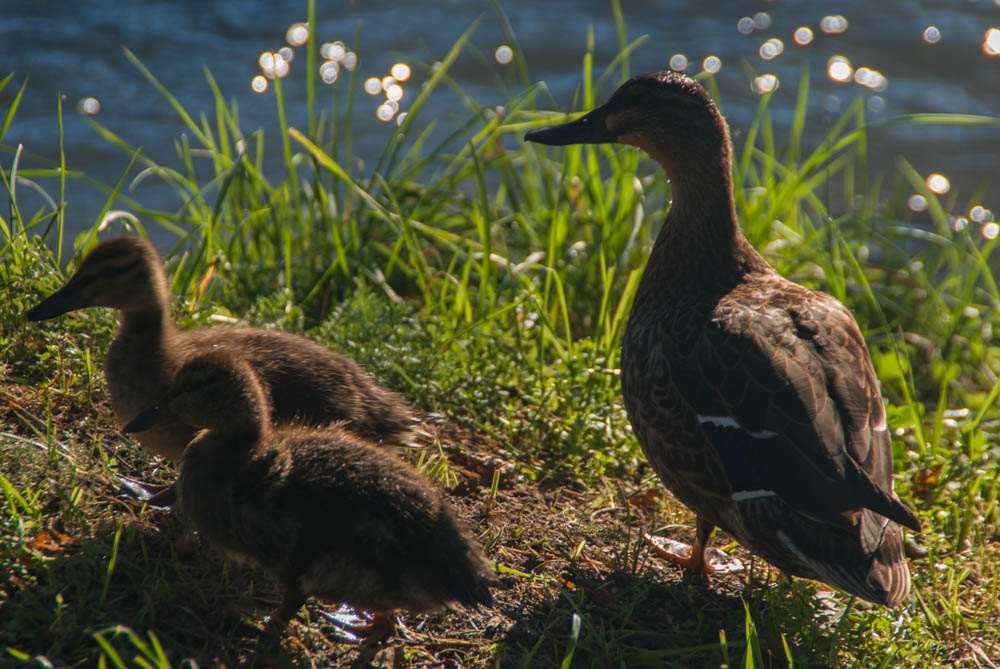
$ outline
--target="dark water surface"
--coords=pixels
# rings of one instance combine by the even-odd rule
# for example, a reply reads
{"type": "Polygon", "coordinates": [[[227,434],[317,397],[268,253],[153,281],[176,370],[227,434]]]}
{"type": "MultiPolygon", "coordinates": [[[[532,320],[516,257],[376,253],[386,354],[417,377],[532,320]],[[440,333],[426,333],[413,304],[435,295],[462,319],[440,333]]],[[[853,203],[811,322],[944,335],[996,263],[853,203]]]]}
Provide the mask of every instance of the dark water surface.
{"type": "MultiPolygon", "coordinates": [[[[725,110],[737,135],[749,123],[759,98],[751,90],[748,69],[777,75],[780,84],[774,100],[779,128],[789,122],[801,67],[808,62],[813,78],[807,142],[813,146],[835,117],[854,97],[865,96],[873,119],[914,112],[951,112],[1000,116],[1000,57],[984,54],[984,36],[989,28],[1000,28],[1000,0],[818,2],[806,0],[742,2],[715,0],[623,0],[630,37],[650,36],[633,57],[633,72],[661,69],[674,54],[685,54],[693,75],[709,54],[721,58],[719,80],[725,110]],[[889,80],[885,91],[873,92],[856,83],[836,83],[827,76],[828,59],[837,54],[882,73],[889,80]],[[748,35],[737,30],[739,18],[752,16],[764,11],[771,25],[748,35]],[[849,25],[842,34],[825,35],[818,24],[827,15],[844,15],[849,25]],[[757,51],[771,36],[783,40],[784,52],[768,62],[757,51]],[[809,46],[796,46],[792,33],[801,25],[811,26],[815,37],[809,46]],[[941,40],[931,44],[923,38],[928,25],[937,27],[941,40]]],[[[99,138],[76,108],[83,98],[95,97],[102,108],[95,118],[158,161],[175,166],[174,146],[184,129],[174,113],[125,58],[121,47],[130,48],[194,114],[211,111],[212,99],[201,68],[208,65],[227,97],[236,97],[245,133],[262,126],[271,138],[277,133],[273,97],[250,91],[260,51],[282,47],[289,24],[305,20],[305,0],[243,0],[238,2],[174,0],[57,2],[0,0],[1,74],[12,71],[31,80],[19,115],[5,141],[8,148],[23,144],[28,166],[32,156],[57,157],[56,99],[64,94],[66,155],[70,166],[109,184],[120,178],[129,156],[99,138]]],[[[513,66],[497,64],[493,51],[504,41],[495,10],[487,2],[366,0],[353,2],[317,2],[318,39],[349,42],[360,29],[359,78],[384,75],[391,64],[403,60],[413,66],[413,85],[427,78],[427,65],[440,58],[474,19],[484,17],[468,49],[451,74],[482,105],[498,104],[519,90],[513,66]]],[[[595,27],[598,73],[618,51],[610,3],[594,1],[505,2],[504,6],[525,55],[531,80],[546,81],[560,107],[567,110],[580,80],[580,65],[589,25],[595,27]]],[[[1000,214],[1000,127],[884,127],[873,134],[873,158],[888,168],[894,155],[905,155],[923,175],[938,171],[950,180],[957,215],[979,202],[1000,214]]],[[[360,156],[377,157],[392,126],[374,118],[378,100],[360,93],[356,143],[360,156]]],[[[103,194],[81,182],[71,183],[68,196],[70,229],[77,231],[92,224],[103,203],[103,194]]],[[[290,124],[304,126],[304,50],[300,48],[285,86],[292,108],[290,124]]],[[[435,95],[422,121],[436,115],[442,128],[451,129],[469,115],[456,95],[435,95]]],[[[148,207],[175,210],[181,203],[162,188],[144,182],[131,194],[148,207]]],[[[412,86],[400,106],[404,112],[416,89],[412,86]]],[[[9,168],[13,153],[5,150],[0,159],[9,168]]],[[[0,102],[9,101],[14,86],[8,86],[0,102]]]]}

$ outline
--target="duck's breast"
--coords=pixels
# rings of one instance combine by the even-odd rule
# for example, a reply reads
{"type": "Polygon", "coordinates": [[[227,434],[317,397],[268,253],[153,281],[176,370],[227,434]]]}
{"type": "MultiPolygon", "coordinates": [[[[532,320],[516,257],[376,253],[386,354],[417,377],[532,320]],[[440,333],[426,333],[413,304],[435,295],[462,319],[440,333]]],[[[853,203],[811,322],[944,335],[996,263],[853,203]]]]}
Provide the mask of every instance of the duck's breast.
{"type": "MultiPolygon", "coordinates": [[[[123,425],[164,397],[178,365],[164,349],[142,339],[120,335],[112,342],[105,360],[104,370],[113,411],[118,422],[123,425]]],[[[143,447],[155,454],[173,461],[179,461],[184,449],[196,433],[193,429],[167,416],[157,428],[133,435],[143,447]]]]}

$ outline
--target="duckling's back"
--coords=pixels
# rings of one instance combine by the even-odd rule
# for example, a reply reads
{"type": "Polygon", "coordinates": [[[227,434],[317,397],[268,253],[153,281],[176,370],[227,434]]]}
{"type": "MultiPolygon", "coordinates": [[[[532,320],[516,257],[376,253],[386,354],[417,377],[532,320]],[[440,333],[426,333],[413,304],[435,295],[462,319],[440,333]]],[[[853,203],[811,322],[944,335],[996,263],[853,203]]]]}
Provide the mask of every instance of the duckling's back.
{"type": "MultiPolygon", "coordinates": [[[[165,394],[173,376],[186,361],[200,354],[215,351],[234,354],[247,360],[265,385],[275,422],[320,426],[339,423],[375,444],[412,444],[417,421],[407,404],[399,395],[381,386],[354,361],[303,336],[252,328],[222,326],[186,331],[167,330],[154,338],[132,326],[124,327],[109,351],[105,366],[113,407],[119,420],[125,422],[165,394]]],[[[178,460],[195,433],[191,428],[173,419],[153,430],[135,435],[145,448],[171,460],[178,460]]]]}
{"type": "Polygon", "coordinates": [[[309,425],[324,425],[342,422],[353,432],[375,443],[405,444],[410,441],[416,420],[405,402],[395,393],[378,385],[356,362],[305,337],[288,333],[241,327],[216,327],[184,332],[178,343],[185,358],[210,349],[229,351],[246,359],[266,386],[275,422],[299,422],[309,425]]]}
{"type": "Polygon", "coordinates": [[[377,611],[430,611],[455,603],[472,606],[492,603],[489,586],[496,580],[481,549],[454,516],[442,494],[410,465],[340,429],[278,428],[241,460],[238,445],[216,441],[211,447],[188,449],[181,472],[181,508],[205,533],[231,551],[250,557],[277,575],[288,586],[305,593],[377,611]]]}

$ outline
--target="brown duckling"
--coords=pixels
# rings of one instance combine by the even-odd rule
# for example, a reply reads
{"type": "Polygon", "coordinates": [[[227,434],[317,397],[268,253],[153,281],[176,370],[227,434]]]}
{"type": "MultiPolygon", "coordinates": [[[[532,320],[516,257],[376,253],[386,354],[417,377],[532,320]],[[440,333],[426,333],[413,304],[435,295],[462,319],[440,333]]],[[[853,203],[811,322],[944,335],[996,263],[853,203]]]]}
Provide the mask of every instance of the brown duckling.
{"type": "Polygon", "coordinates": [[[645,269],[624,334],[621,365],[624,400],[630,421],[643,450],[666,486],[697,515],[697,538],[691,555],[660,554],[694,570],[707,570],[705,547],[714,527],[722,527],[746,547],[790,574],[825,581],[868,601],[897,607],[909,594],[910,576],[903,552],[901,525],[919,531],[921,523],[893,491],[893,460],[880,386],[861,332],[850,311],[832,297],[804,288],[780,276],[755,250],[739,228],[733,197],[731,142],[726,121],[703,87],[680,74],[662,72],[635,77],[621,86],[607,103],[572,122],[530,133],[525,139],[551,145],[619,142],[639,147],[660,164],[672,183],[673,203],[645,269]]]}
{"type": "Polygon", "coordinates": [[[280,624],[292,618],[310,595],[376,612],[369,633],[383,635],[392,631],[392,611],[431,612],[452,604],[489,605],[492,600],[489,588],[496,580],[480,546],[462,529],[441,493],[411,466],[340,427],[314,428],[297,425],[272,425],[267,392],[250,363],[226,352],[215,352],[188,358],[160,403],[138,415],[124,431],[145,431],[162,419],[165,409],[195,430],[201,430],[184,452],[177,488],[181,511],[206,537],[229,553],[249,558],[275,575],[285,588],[284,599],[273,615],[280,624]]]}
{"type": "MultiPolygon", "coordinates": [[[[190,358],[205,351],[231,351],[245,358],[259,375],[276,421],[300,421],[314,426],[342,422],[344,427],[376,443],[408,445],[414,438],[415,419],[412,411],[397,394],[381,387],[352,360],[302,336],[247,327],[220,326],[186,331],[176,329],[169,311],[170,292],[163,264],[154,246],[138,236],[126,235],[99,242],[87,255],[66,285],[26,313],[29,321],[47,320],[78,309],[98,306],[121,310],[120,326],[105,359],[104,369],[114,413],[122,424],[165,394],[176,371],[190,358]]],[[[176,462],[196,432],[192,427],[168,416],[154,428],[135,436],[147,450],[176,462]]]]}

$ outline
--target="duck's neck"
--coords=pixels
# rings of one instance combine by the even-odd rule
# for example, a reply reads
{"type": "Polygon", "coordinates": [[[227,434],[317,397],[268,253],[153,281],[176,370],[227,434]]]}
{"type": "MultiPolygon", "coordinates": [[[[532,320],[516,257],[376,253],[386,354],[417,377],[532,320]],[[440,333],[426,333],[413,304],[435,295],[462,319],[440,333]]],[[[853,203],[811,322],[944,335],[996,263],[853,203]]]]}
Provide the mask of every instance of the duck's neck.
{"type": "Polygon", "coordinates": [[[727,142],[706,152],[712,159],[680,165],[664,160],[659,160],[671,181],[673,200],[665,224],[654,244],[643,280],[642,291],[655,293],[666,300],[707,294],[723,295],[750,273],[769,270],[767,263],[752,247],[740,228],[735,211],[731,173],[731,150],[727,142]]]}
{"type": "Polygon", "coordinates": [[[229,440],[234,445],[230,450],[234,453],[247,451],[271,433],[271,417],[270,400],[262,385],[252,373],[247,373],[240,390],[241,396],[228,410],[215,412],[210,429],[218,433],[240,438],[236,440],[229,440]]]}
{"type": "Polygon", "coordinates": [[[141,306],[135,308],[123,309],[120,321],[119,339],[128,338],[141,342],[149,348],[150,353],[157,353],[164,349],[175,330],[170,311],[169,299],[170,293],[166,276],[161,267],[152,264],[151,269],[149,296],[141,306]]]}

